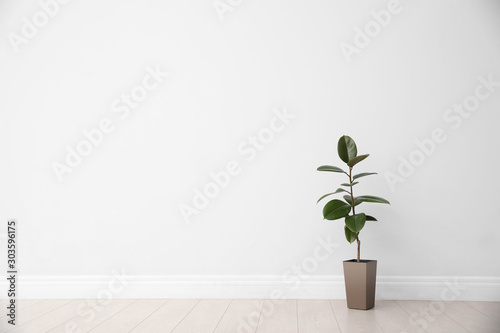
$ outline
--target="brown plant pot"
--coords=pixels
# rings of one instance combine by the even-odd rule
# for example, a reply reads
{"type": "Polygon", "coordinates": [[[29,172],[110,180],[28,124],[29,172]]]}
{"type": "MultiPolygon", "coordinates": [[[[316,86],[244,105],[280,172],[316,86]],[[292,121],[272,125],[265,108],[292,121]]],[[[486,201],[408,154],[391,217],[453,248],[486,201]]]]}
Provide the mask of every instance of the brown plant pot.
{"type": "Polygon", "coordinates": [[[358,309],[367,310],[373,308],[375,304],[376,274],[377,260],[362,260],[358,263],[356,259],[351,260],[347,260],[343,262],[346,292],[347,304],[348,308],[353,309],[358,309]]]}

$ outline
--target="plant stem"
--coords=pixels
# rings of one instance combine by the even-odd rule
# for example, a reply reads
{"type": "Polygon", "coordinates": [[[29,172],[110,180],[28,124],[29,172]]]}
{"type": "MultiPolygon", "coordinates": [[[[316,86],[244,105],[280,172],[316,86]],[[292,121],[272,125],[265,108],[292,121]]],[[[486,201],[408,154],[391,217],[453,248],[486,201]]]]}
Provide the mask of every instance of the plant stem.
{"type": "Polygon", "coordinates": [[[357,261],[359,264],[360,260],[360,243],[361,243],[359,239],[359,235],[357,238],[357,261]]]}
{"type": "MultiPolygon", "coordinates": [[[[352,210],[354,216],[355,214],[355,205],[353,192],[353,188],[352,181],[353,183],[352,176],[352,167],[350,167],[349,170],[349,179],[351,186],[350,185],[351,192],[350,190],[352,205],[352,210]]],[[[356,239],[357,241],[357,262],[360,262],[360,247],[359,232],[358,235],[356,239]]]]}

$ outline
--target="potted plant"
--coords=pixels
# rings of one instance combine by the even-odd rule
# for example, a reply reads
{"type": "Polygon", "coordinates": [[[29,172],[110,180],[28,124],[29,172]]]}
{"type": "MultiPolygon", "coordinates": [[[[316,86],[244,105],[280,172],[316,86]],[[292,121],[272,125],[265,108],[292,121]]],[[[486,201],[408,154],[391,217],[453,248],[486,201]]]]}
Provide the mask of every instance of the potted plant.
{"type": "Polygon", "coordinates": [[[343,197],[344,201],[336,199],[330,201],[324,206],[323,213],[324,219],[329,220],[335,220],[344,218],[345,223],[344,228],[345,237],[349,243],[357,242],[357,259],[345,260],[343,263],[347,302],[348,308],[367,310],[374,307],[375,301],[376,272],[377,260],[360,260],[360,241],[359,234],[367,221],[377,221],[377,219],[364,213],[356,212],[356,207],[363,202],[390,204],[389,201],[379,197],[369,195],[359,196],[355,196],[353,188],[357,184],[359,179],[363,177],[376,174],[372,172],[366,172],[353,175],[353,169],[355,165],[367,158],[369,154],[357,156],[357,148],[353,139],[348,136],[343,136],[339,139],[337,148],[340,159],[345,162],[348,168],[348,173],[339,167],[327,165],[321,166],[316,170],[329,172],[344,173],[348,178],[348,182],[344,183],[335,192],[326,194],[321,197],[318,202],[331,195],[337,194],[346,193],[343,197]]]}

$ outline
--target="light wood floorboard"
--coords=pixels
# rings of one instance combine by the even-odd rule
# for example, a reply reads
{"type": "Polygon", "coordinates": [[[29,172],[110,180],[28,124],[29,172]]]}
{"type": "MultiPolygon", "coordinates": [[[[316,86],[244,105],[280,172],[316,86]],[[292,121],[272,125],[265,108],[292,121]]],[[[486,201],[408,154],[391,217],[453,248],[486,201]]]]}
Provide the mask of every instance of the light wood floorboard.
{"type": "Polygon", "coordinates": [[[500,324],[482,313],[461,302],[444,302],[445,309],[445,313],[466,329],[471,332],[492,333],[498,333],[500,330],[500,324]]]}
{"type": "Polygon", "coordinates": [[[397,304],[401,306],[409,315],[409,319],[413,325],[417,324],[421,326],[425,329],[425,332],[434,333],[467,333],[468,331],[462,326],[450,317],[446,312],[446,308],[441,301],[397,301],[397,304]]]}
{"type": "Polygon", "coordinates": [[[6,316],[0,324],[0,332],[2,333],[10,331],[20,326],[25,324],[34,319],[58,308],[72,301],[70,300],[45,300],[27,307],[23,309],[19,309],[16,313],[16,325],[14,326],[7,323],[7,318],[6,316]]]}
{"type": "MultiPolygon", "coordinates": [[[[16,300],[15,304],[16,310],[19,310],[24,309],[29,306],[39,303],[42,300],[16,300]]],[[[0,314],[0,323],[1,323],[5,322],[7,315],[7,311],[2,311],[0,314]]],[[[9,302],[6,300],[0,303],[0,306],[2,310],[9,306],[9,302]]]]}
{"type": "Polygon", "coordinates": [[[330,302],[337,319],[337,321],[342,333],[384,333],[375,319],[374,311],[370,310],[366,311],[362,310],[353,310],[347,308],[345,300],[334,300],[330,302]]]}
{"type": "Polygon", "coordinates": [[[480,312],[499,323],[500,325],[500,302],[462,302],[464,303],[480,312]]]}
{"type": "Polygon", "coordinates": [[[217,325],[223,316],[231,301],[229,300],[201,300],[185,318],[180,323],[172,332],[177,333],[212,332],[216,329],[217,325]]]}
{"type": "Polygon", "coordinates": [[[266,300],[263,305],[256,333],[274,333],[278,332],[283,333],[298,333],[297,300],[266,300]]]}
{"type": "Polygon", "coordinates": [[[200,300],[169,300],[130,332],[135,333],[166,332],[171,332],[186,316],[196,305],[200,300]]]}
{"type": "Polygon", "coordinates": [[[116,333],[126,333],[131,331],[150,315],[164,304],[165,304],[166,300],[150,299],[152,300],[138,300],[121,311],[112,316],[98,326],[88,332],[95,333],[107,333],[111,332],[116,333]]]}
{"type": "Polygon", "coordinates": [[[54,333],[88,332],[119,312],[123,310],[134,303],[134,300],[114,300],[102,304],[93,302],[89,304],[87,300],[78,300],[79,304],[75,313],[67,318],[61,318],[61,324],[47,332],[54,333]]]}
{"type": "Polygon", "coordinates": [[[218,324],[214,332],[215,333],[228,333],[232,332],[243,333],[254,333],[256,329],[260,316],[261,309],[263,304],[263,300],[233,300],[221,320],[218,324]]]}
{"type": "Polygon", "coordinates": [[[384,333],[399,333],[403,332],[408,333],[413,333],[424,332],[424,329],[417,323],[411,320],[407,312],[400,307],[396,302],[381,300],[376,302],[376,310],[373,311],[375,319],[378,325],[384,333]]]}
{"type": "Polygon", "coordinates": [[[65,318],[69,316],[73,316],[76,312],[77,307],[80,302],[76,300],[65,304],[30,321],[16,327],[8,332],[11,333],[41,332],[46,332],[54,328],[60,324],[61,318],[65,318]]]}
{"type": "Polygon", "coordinates": [[[297,300],[298,324],[299,332],[308,333],[339,333],[341,332],[336,319],[332,308],[328,300],[297,300]]]}
{"type": "MultiPolygon", "coordinates": [[[[93,300],[20,300],[16,302],[17,308],[16,326],[9,325],[4,311],[0,320],[0,333],[123,333],[313,333],[489,333],[500,333],[500,302],[459,302],[423,301],[377,301],[375,308],[367,311],[347,309],[346,300],[234,300],[150,299],[124,300],[99,301],[93,300]]],[[[8,303],[3,300],[1,304],[5,307],[8,303]]]]}

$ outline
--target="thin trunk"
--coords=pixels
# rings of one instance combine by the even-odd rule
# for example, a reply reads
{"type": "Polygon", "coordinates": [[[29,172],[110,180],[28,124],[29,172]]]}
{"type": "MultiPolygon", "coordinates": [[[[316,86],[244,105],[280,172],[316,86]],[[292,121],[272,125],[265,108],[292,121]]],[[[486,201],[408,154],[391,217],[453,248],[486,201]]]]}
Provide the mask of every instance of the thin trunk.
{"type": "Polygon", "coordinates": [[[357,262],[360,262],[360,243],[361,243],[358,236],[357,239],[357,262]]]}
{"type": "MultiPolygon", "coordinates": [[[[352,205],[352,210],[354,216],[355,214],[355,207],[353,191],[353,187],[352,185],[350,186],[351,192],[350,190],[352,205]]],[[[359,237],[358,235],[356,239],[357,241],[357,262],[360,262],[360,242],[359,237]]],[[[352,176],[352,168],[350,168],[349,171],[349,178],[351,185],[353,181],[352,176]]]]}

